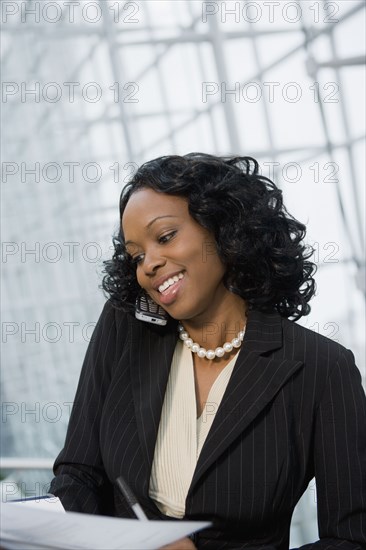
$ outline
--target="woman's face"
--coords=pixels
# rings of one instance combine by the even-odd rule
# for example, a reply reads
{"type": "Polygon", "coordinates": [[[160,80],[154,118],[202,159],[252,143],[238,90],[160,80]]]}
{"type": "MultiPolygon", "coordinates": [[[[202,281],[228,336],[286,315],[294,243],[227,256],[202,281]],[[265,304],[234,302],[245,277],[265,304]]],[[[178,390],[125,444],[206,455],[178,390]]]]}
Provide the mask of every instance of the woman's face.
{"type": "Polygon", "coordinates": [[[148,188],[143,188],[133,194],[129,199],[122,218],[122,230],[125,238],[126,248],[136,266],[136,277],[140,286],[175,319],[191,319],[200,315],[206,316],[210,311],[215,312],[216,308],[229,292],[223,284],[225,268],[217,253],[215,240],[212,234],[200,225],[189,215],[187,199],[156,192],[148,188]]]}

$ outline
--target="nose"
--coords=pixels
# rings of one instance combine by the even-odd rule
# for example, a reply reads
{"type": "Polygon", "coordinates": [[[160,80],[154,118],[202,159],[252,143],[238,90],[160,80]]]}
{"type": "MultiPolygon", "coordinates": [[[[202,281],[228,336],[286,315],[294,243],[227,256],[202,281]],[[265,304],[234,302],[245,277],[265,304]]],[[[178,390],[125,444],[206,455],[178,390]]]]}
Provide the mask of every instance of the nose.
{"type": "Polygon", "coordinates": [[[166,262],[166,260],[158,251],[154,249],[146,252],[143,263],[143,270],[146,276],[150,276],[155,275],[158,268],[164,266],[166,262]]]}

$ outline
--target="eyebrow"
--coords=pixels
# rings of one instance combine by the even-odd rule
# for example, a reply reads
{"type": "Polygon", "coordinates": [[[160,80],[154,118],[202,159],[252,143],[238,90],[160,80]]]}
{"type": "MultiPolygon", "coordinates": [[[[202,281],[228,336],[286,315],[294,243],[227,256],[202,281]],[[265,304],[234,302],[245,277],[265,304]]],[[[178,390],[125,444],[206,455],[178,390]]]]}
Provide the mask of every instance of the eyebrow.
{"type": "MultiPolygon", "coordinates": [[[[156,221],[163,218],[176,218],[179,216],[169,215],[163,215],[157,217],[152,220],[146,225],[145,229],[149,229],[155,221],[156,221]]],[[[130,240],[129,240],[125,242],[125,246],[127,246],[129,244],[137,244],[130,240]]]]}

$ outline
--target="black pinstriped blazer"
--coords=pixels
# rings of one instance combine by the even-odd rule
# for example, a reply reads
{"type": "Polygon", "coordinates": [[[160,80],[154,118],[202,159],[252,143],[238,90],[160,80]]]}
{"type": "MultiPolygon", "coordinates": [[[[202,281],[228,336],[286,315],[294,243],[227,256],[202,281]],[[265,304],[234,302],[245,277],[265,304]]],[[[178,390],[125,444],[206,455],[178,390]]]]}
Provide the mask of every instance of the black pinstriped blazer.
{"type": "MultiPolygon", "coordinates": [[[[199,458],[186,501],[186,519],[211,520],[213,527],[200,533],[197,546],[206,550],[233,548],[272,550],[288,550],[290,521],[295,506],[311,479],[316,476],[319,534],[320,540],[300,548],[304,550],[327,549],[360,550],[366,547],[366,401],[359,370],[355,365],[353,353],[341,345],[274,313],[266,314],[252,309],[248,314],[246,333],[230,380],[199,458]]],[[[60,497],[67,510],[127,517],[135,517],[111,483],[122,473],[150,518],[165,519],[148,495],[149,481],[160,417],[172,357],[177,340],[176,323],[172,318],[165,328],[139,321],[115,309],[106,302],[86,354],[71,416],[64,448],[56,459],[50,492],[60,497]]]]}

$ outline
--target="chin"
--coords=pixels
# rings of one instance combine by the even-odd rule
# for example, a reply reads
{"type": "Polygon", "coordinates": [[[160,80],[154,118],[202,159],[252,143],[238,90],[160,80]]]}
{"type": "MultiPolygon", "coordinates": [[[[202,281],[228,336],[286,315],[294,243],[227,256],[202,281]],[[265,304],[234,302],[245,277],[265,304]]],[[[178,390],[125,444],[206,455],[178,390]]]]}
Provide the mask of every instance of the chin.
{"type": "Polygon", "coordinates": [[[168,312],[171,317],[177,320],[182,321],[186,320],[187,321],[194,319],[200,315],[200,312],[196,311],[192,311],[180,309],[180,313],[177,307],[177,310],[168,312]]]}
{"type": "Polygon", "coordinates": [[[189,319],[190,317],[191,316],[187,316],[186,311],[182,308],[178,307],[174,307],[174,304],[173,304],[169,306],[161,306],[167,313],[170,317],[176,320],[180,320],[189,319]]]}

